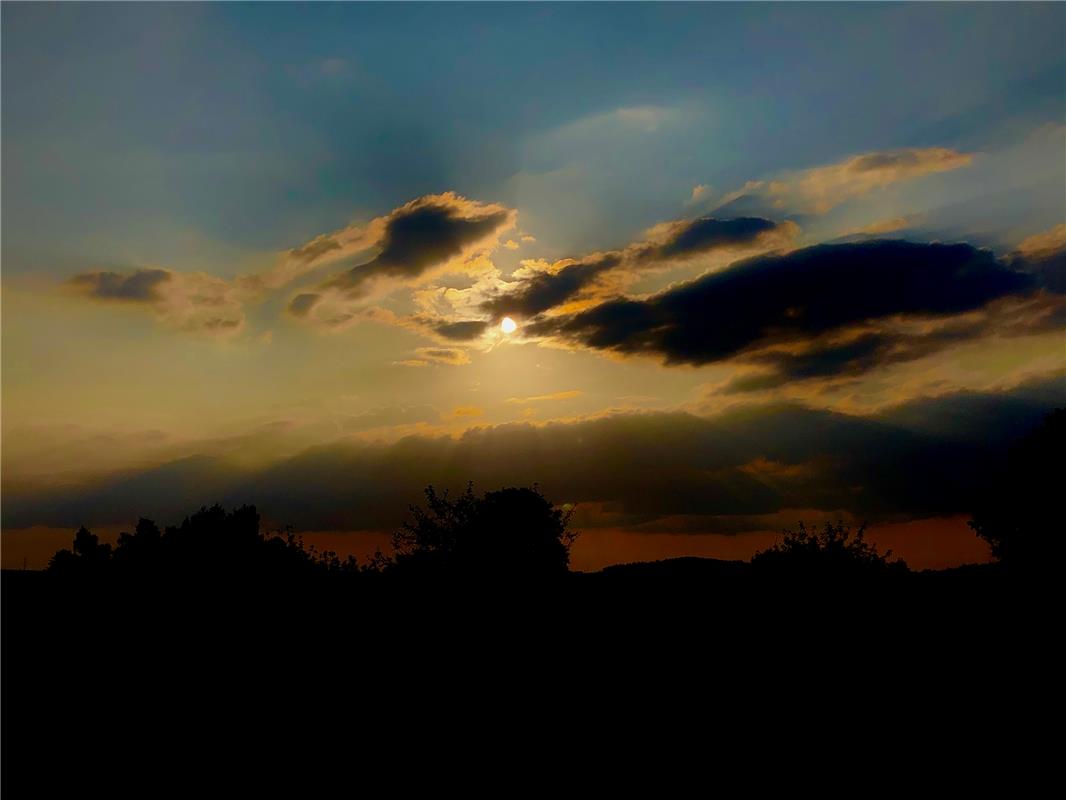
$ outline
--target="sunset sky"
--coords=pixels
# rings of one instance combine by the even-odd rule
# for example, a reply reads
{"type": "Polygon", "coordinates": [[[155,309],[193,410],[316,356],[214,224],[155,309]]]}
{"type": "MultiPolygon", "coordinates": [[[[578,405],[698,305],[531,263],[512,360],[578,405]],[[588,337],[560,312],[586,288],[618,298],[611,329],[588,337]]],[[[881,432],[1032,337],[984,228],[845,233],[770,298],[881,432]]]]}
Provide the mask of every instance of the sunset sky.
{"type": "Polygon", "coordinates": [[[987,559],[986,547],[966,527],[975,482],[988,460],[1066,397],[1066,4],[533,5],[4,4],[2,10],[2,394],[3,566],[42,565],[82,522],[109,536],[145,515],[170,524],[201,505],[255,503],[271,526],[290,526],[335,549],[365,554],[381,544],[425,486],[486,489],[537,483],[554,502],[576,504],[575,568],[687,554],[746,557],[799,520],[869,522],[877,538],[920,568],[987,559]]]}

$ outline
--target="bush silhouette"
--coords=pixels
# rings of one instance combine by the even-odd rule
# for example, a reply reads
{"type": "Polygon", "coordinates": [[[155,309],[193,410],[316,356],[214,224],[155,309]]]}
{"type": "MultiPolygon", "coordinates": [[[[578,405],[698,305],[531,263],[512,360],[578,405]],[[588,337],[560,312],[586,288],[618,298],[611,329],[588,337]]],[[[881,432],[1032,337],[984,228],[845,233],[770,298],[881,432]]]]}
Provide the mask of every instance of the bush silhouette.
{"type": "Polygon", "coordinates": [[[567,573],[570,547],[577,535],[569,529],[571,511],[558,508],[535,488],[506,488],[476,497],[470,483],[464,492],[453,499],[446,493],[439,494],[431,485],[425,489],[426,507],[411,506],[412,517],[393,536],[396,567],[410,571],[454,571],[483,576],[548,576],[567,573]]]}
{"type": "Polygon", "coordinates": [[[826,523],[821,530],[809,530],[802,521],[796,530],[785,530],[782,541],[754,555],[751,562],[754,568],[786,572],[799,576],[814,574],[829,576],[862,575],[907,571],[906,563],[899,559],[891,560],[892,550],[881,554],[874,545],[865,540],[865,525],[854,530],[845,523],[826,523]]]}
{"type": "Polygon", "coordinates": [[[990,544],[993,555],[1011,568],[1035,569],[1061,563],[1062,549],[1061,519],[1063,480],[1063,460],[1066,455],[1066,409],[1057,409],[1047,416],[1040,427],[1020,442],[1006,457],[1000,469],[996,470],[982,493],[970,527],[990,544]]]}

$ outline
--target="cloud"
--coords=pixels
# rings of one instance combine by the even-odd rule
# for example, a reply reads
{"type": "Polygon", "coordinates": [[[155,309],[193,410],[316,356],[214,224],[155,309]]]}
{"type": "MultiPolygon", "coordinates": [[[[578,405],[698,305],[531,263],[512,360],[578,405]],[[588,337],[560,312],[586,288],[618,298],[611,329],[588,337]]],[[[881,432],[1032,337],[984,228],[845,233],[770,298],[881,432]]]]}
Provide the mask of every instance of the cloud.
{"type": "Polygon", "coordinates": [[[520,284],[518,289],[484,301],[481,308],[491,314],[494,320],[507,316],[530,317],[553,308],[572,298],[589,286],[601,274],[620,265],[623,259],[620,253],[591,255],[580,261],[569,260],[553,264],[550,271],[536,272],[520,284]]]}
{"type": "Polygon", "coordinates": [[[364,412],[346,417],[339,420],[340,427],[346,431],[362,431],[395,426],[438,422],[441,416],[434,407],[427,405],[413,405],[409,406],[386,406],[370,409],[364,412]]]}
{"type": "Polygon", "coordinates": [[[498,233],[514,224],[515,212],[500,205],[477,203],[450,192],[439,195],[428,195],[409,202],[390,213],[384,221],[379,253],[368,261],[330,279],[325,286],[342,289],[351,294],[358,294],[366,281],[379,277],[414,279],[432,268],[443,266],[454,260],[469,256],[493,242],[498,233]]]}
{"type": "Polygon", "coordinates": [[[99,271],[81,273],[71,278],[66,285],[69,290],[92,301],[120,303],[149,309],[163,323],[176,329],[216,336],[226,336],[241,332],[245,322],[244,305],[248,294],[237,285],[204,273],[186,273],[160,269],[139,269],[126,273],[99,271]]]}
{"type": "MultiPolygon", "coordinates": [[[[472,201],[451,192],[417,198],[374,221],[365,229],[377,235],[373,241],[365,234],[356,238],[359,248],[365,251],[370,244],[379,251],[372,258],[326,280],[314,292],[301,292],[289,302],[288,310],[293,316],[329,327],[336,327],[351,318],[353,303],[366,296],[368,284],[381,279],[391,279],[413,284],[429,273],[460,269],[478,271],[486,268],[474,258],[496,246],[499,233],[515,225],[516,212],[500,205],[472,201]],[[329,308],[322,312],[318,308],[325,301],[329,308]]],[[[332,253],[336,250],[323,241],[314,247],[313,252],[332,253]]]]}
{"type": "Polygon", "coordinates": [[[288,251],[288,255],[292,260],[306,264],[314,262],[330,254],[342,249],[342,245],[338,239],[328,235],[320,235],[304,245],[288,251]]]}
{"type": "Polygon", "coordinates": [[[480,337],[489,326],[489,322],[482,320],[460,320],[456,321],[437,321],[430,324],[433,331],[448,340],[467,341],[480,337]]]}
{"type": "Polygon", "coordinates": [[[1015,254],[1014,265],[1018,268],[1034,275],[1046,286],[1053,291],[1066,294],[1066,224],[1060,224],[1047,231],[1029,237],[1021,242],[1015,254]]]}
{"type": "Polygon", "coordinates": [[[705,184],[698,184],[693,187],[687,204],[692,205],[697,204],[705,200],[709,195],[712,190],[710,186],[705,184]]]}
{"type": "Polygon", "coordinates": [[[315,293],[302,293],[293,298],[289,305],[289,310],[291,314],[297,317],[302,317],[307,315],[321,297],[315,293]]]}
{"type": "Polygon", "coordinates": [[[560,306],[590,289],[609,272],[617,270],[632,279],[642,271],[723,251],[732,257],[770,249],[785,243],[798,233],[798,227],[792,222],[777,223],[767,219],[747,217],[733,219],[701,218],[663,223],[651,229],[646,240],[632,244],[621,250],[590,254],[580,259],[565,259],[540,269],[528,269],[519,274],[521,278],[498,295],[484,301],[481,306],[494,320],[506,315],[532,317],[560,306]]]}
{"type": "Polygon", "coordinates": [[[508,239],[504,244],[504,247],[511,250],[515,250],[519,249],[520,245],[518,242],[512,239],[508,239]]]}
{"type": "Polygon", "coordinates": [[[157,290],[160,284],[171,280],[173,274],[168,271],[160,269],[140,269],[128,274],[124,274],[108,271],[87,272],[74,276],[70,281],[70,285],[93,299],[129,302],[141,302],[152,303],[162,300],[157,290]]]}
{"type": "Polygon", "coordinates": [[[1066,223],[1062,223],[1046,231],[1031,236],[1022,241],[1017,248],[1020,255],[1029,259],[1039,259],[1055,255],[1066,249],[1066,223]]]}
{"type": "Polygon", "coordinates": [[[846,333],[874,321],[940,319],[980,309],[1002,298],[1032,294],[1040,284],[1035,277],[966,244],[918,244],[900,241],[878,241],[852,244],[820,245],[784,254],[756,257],[645,299],[616,298],[575,314],[539,318],[524,326],[524,335],[547,337],[590,349],[661,357],[666,364],[702,365],[751,355],[776,347],[807,346],[806,352],[763,357],[794,368],[798,374],[833,374],[846,366],[850,371],[868,367],[902,347],[921,350],[968,335],[974,331],[919,331],[910,335],[899,329],[894,340],[882,331],[843,342],[826,342],[823,337],[846,333]]]}
{"type": "Polygon", "coordinates": [[[288,301],[287,311],[294,317],[330,329],[344,329],[365,316],[366,309],[360,301],[372,280],[389,278],[415,284],[427,273],[439,274],[443,270],[460,270],[473,274],[495,268],[478,258],[497,244],[497,235],[515,224],[515,211],[499,205],[471,201],[451,192],[417,198],[381,217],[316,236],[300,246],[276,254],[274,266],[260,272],[241,275],[229,280],[199,272],[185,272],[166,269],[137,269],[129,272],[95,271],[78,274],[67,283],[68,288],[91,300],[124,302],[151,308],[163,322],[179,329],[211,333],[234,333],[244,329],[244,307],[324,266],[356,260],[368,253],[367,259],[311,288],[299,291],[288,301]]]}
{"type": "Polygon", "coordinates": [[[770,368],[764,371],[738,376],[721,389],[724,394],[771,389],[794,382],[812,379],[860,375],[872,369],[925,357],[953,344],[969,340],[985,330],[982,325],[964,324],[944,327],[933,331],[911,336],[885,331],[861,332],[837,341],[816,341],[796,350],[770,348],[756,352],[744,360],[748,363],[770,368]]]}
{"type": "MultiPolygon", "coordinates": [[[[192,457],[55,490],[4,486],[3,526],[129,524],[142,514],[170,524],[203,502],[256,503],[271,521],[305,530],[378,530],[396,527],[426,484],[461,489],[471,479],[480,490],[538,482],[549,497],[583,507],[595,504],[610,524],[622,519],[632,529],[651,530],[680,525],[690,532],[735,532],[763,524],[752,518],[802,508],[871,521],[967,512],[984,476],[1009,442],[1035,427],[1049,409],[1066,403],[1066,378],[1061,377],[1001,393],[955,395],[914,401],[873,416],[856,416],[787,405],[744,406],[710,417],[678,413],[629,413],[568,422],[482,426],[456,436],[409,436],[389,444],[349,439],[310,449],[262,468],[242,469],[220,458],[192,457]]],[[[413,407],[404,411],[375,410],[351,419],[353,427],[392,423],[397,412],[405,419],[434,418],[433,410],[413,407]]],[[[477,409],[464,408],[459,417],[471,417],[477,409]]]]}
{"type": "Polygon", "coordinates": [[[526,397],[515,397],[507,398],[505,402],[509,404],[514,404],[523,405],[531,403],[566,400],[578,397],[584,394],[579,390],[568,390],[548,394],[526,397]]]}
{"type": "Polygon", "coordinates": [[[436,347],[422,347],[416,349],[416,353],[419,359],[431,362],[455,366],[464,365],[471,363],[469,356],[465,350],[456,348],[436,347]]]}
{"type": "Polygon", "coordinates": [[[783,347],[769,347],[741,356],[739,361],[767,368],[761,373],[740,376],[722,389],[723,393],[768,389],[796,382],[822,378],[853,378],[873,370],[925,358],[948,348],[992,336],[1000,340],[1061,330],[1066,326],[1066,297],[1056,293],[1038,292],[1024,297],[1005,297],[975,311],[942,318],[894,319],[881,321],[873,325],[858,325],[840,332],[783,347]]]}
{"type": "Polygon", "coordinates": [[[852,230],[844,235],[866,235],[877,236],[895,232],[906,229],[913,224],[912,220],[907,217],[897,217],[893,218],[883,219],[852,230]]]}
{"type": "Polygon", "coordinates": [[[718,213],[734,213],[767,208],[780,209],[793,213],[807,213],[822,214],[847,201],[859,198],[895,183],[970,166],[973,160],[972,155],[941,147],[930,147],[868,153],[851,157],[837,163],[784,174],[772,180],[750,181],[741,189],[723,196],[717,207],[718,213]]]}
{"type": "Polygon", "coordinates": [[[477,406],[459,406],[454,408],[451,415],[454,418],[466,418],[484,416],[484,409],[477,406]]]}
{"type": "Polygon", "coordinates": [[[798,227],[792,222],[777,223],[768,219],[749,217],[726,219],[705,216],[692,220],[684,220],[661,224],[650,231],[652,241],[631,246],[629,250],[631,258],[642,264],[666,262],[700,256],[719,249],[740,249],[759,243],[762,249],[787,241],[798,233],[798,227]]]}

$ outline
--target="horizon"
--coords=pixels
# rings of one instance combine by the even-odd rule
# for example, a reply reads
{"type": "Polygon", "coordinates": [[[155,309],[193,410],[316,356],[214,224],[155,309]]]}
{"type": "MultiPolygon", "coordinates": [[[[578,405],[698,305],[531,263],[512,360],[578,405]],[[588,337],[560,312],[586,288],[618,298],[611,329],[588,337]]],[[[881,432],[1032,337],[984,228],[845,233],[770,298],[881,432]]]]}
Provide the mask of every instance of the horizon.
{"type": "Polygon", "coordinates": [[[574,510],[574,570],[684,556],[748,559],[800,522],[866,524],[870,540],[921,570],[992,561],[991,549],[967,524],[1002,457],[1066,400],[1066,5],[328,4],[3,4],[2,9],[2,568],[42,567],[82,524],[112,542],[144,516],[170,526],[201,506],[255,504],[269,530],[290,527],[320,547],[366,558],[385,544],[429,484],[452,492],[538,485],[553,503],[574,510]]]}

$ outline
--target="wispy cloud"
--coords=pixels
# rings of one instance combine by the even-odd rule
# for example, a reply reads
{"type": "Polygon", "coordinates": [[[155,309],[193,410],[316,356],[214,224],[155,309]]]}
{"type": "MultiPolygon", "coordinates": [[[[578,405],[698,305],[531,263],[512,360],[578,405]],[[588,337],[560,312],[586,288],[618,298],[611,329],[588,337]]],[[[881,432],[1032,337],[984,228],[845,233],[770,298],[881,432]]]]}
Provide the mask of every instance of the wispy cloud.
{"type": "Polygon", "coordinates": [[[423,347],[415,349],[418,358],[426,361],[453,366],[459,366],[471,363],[467,351],[456,348],[432,347],[423,347]]]}
{"type": "Polygon", "coordinates": [[[524,405],[534,403],[566,400],[578,397],[584,394],[579,390],[569,390],[552,393],[526,397],[514,397],[508,398],[504,401],[509,404],[524,405]]]}
{"type": "Polygon", "coordinates": [[[468,405],[464,406],[458,406],[452,410],[451,415],[454,418],[466,418],[479,417],[484,415],[484,409],[477,406],[468,405]]]}
{"type": "Polygon", "coordinates": [[[219,336],[228,336],[241,332],[245,323],[244,305],[249,293],[237,284],[199,272],[189,273],[160,269],[139,269],[124,273],[109,271],[92,271],[76,275],[67,282],[66,287],[77,295],[102,303],[116,303],[150,310],[162,323],[180,330],[219,336]]]}
{"type": "Polygon", "coordinates": [[[969,166],[974,156],[948,148],[932,147],[875,152],[853,156],[836,163],[782,174],[772,179],[750,181],[740,188],[723,196],[715,206],[718,213],[757,213],[766,209],[774,209],[790,213],[806,213],[823,214],[837,206],[893,184],[969,166]]]}
{"type": "Polygon", "coordinates": [[[709,196],[712,190],[710,186],[706,184],[698,184],[693,187],[687,204],[692,205],[704,202],[709,196]]]}

